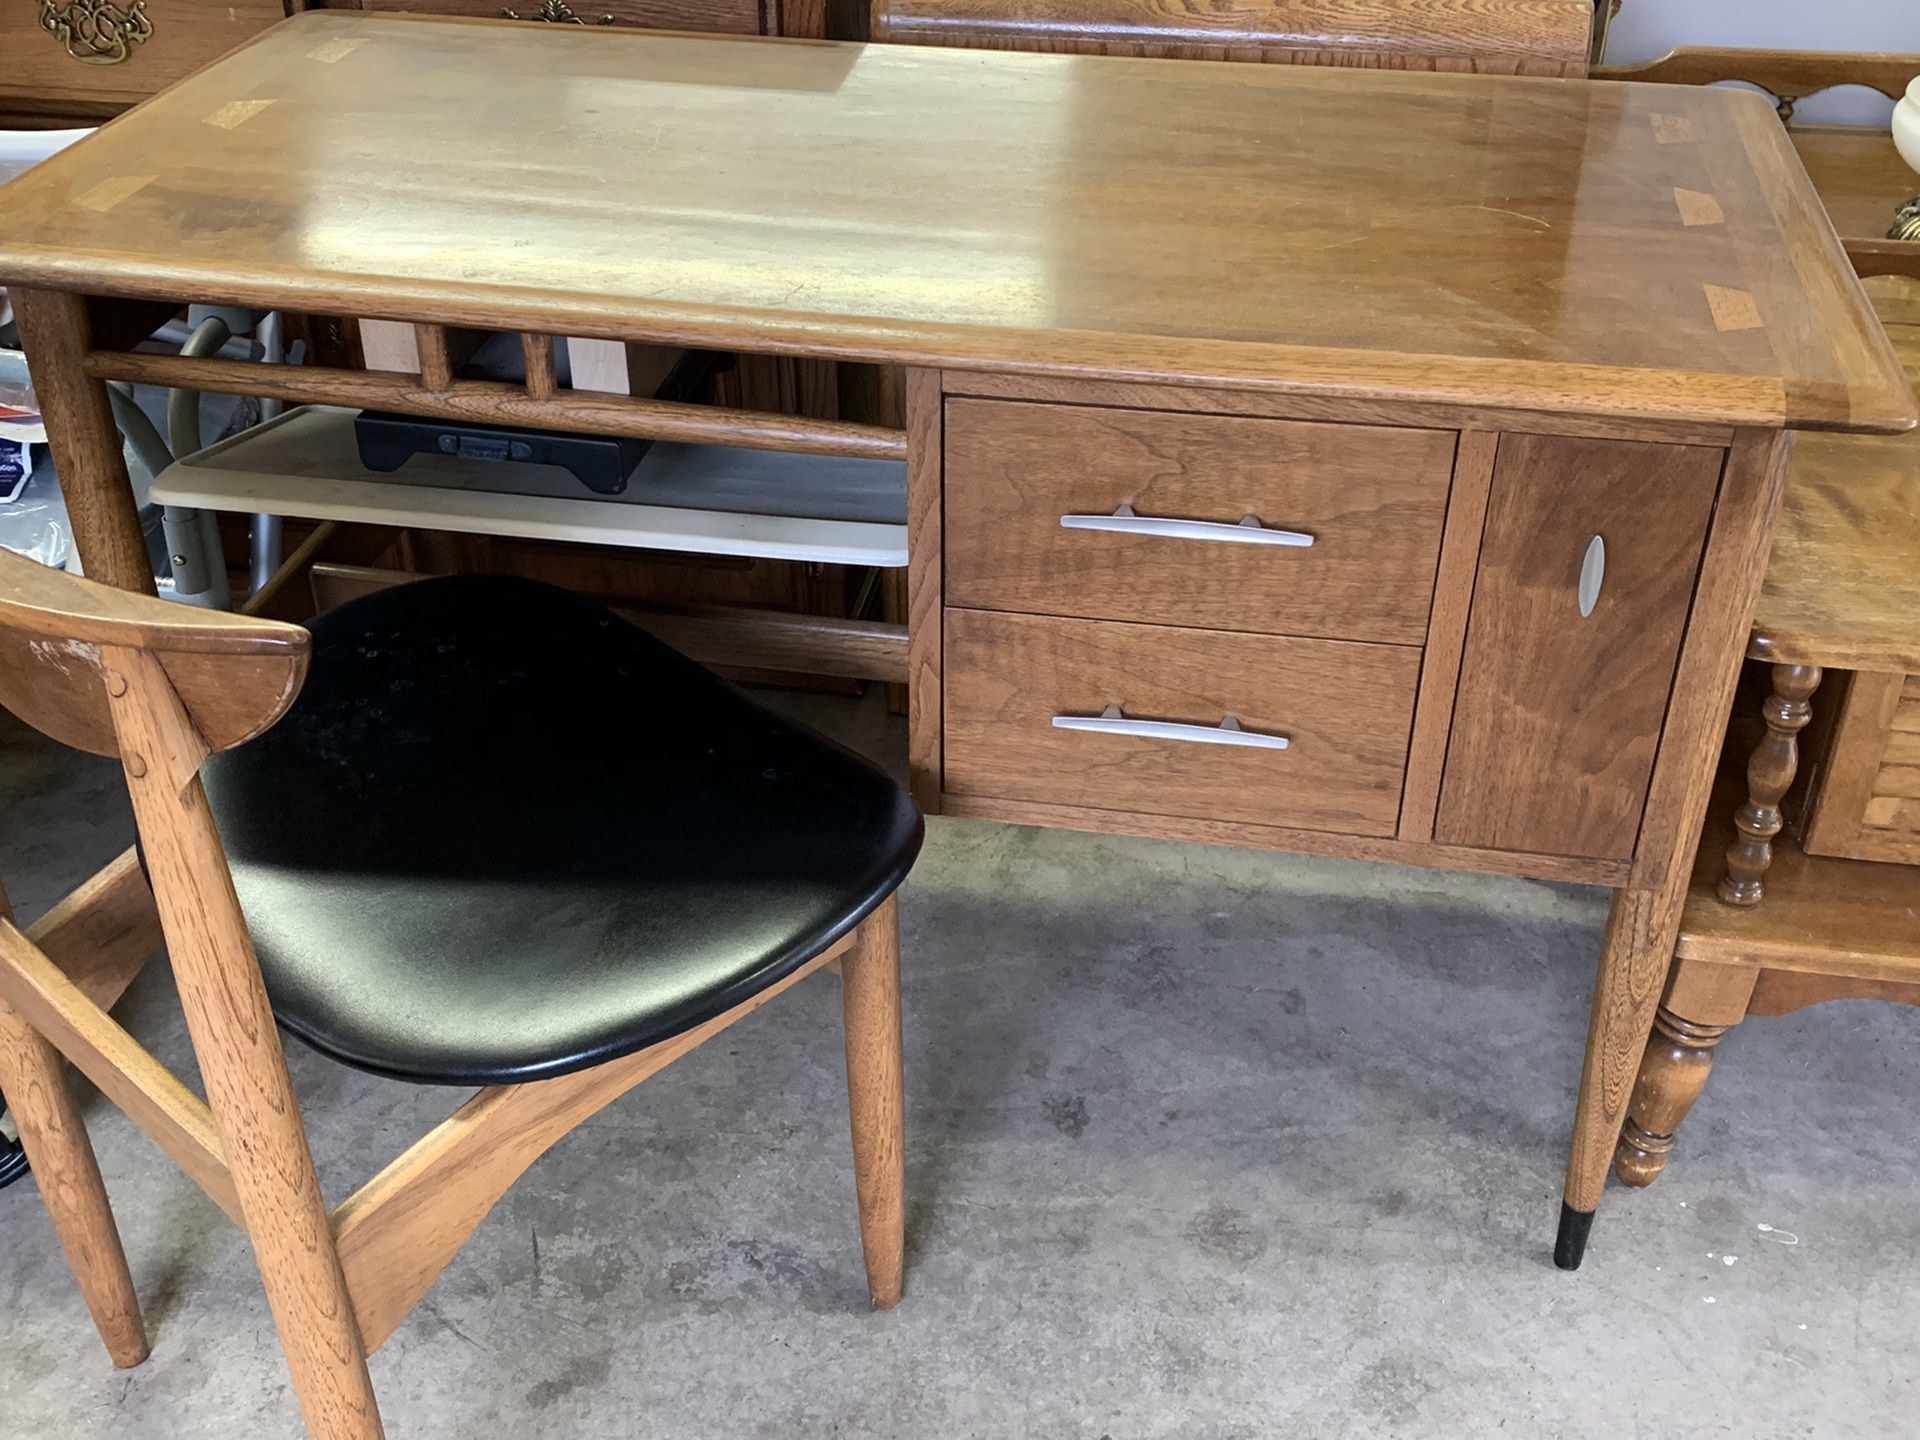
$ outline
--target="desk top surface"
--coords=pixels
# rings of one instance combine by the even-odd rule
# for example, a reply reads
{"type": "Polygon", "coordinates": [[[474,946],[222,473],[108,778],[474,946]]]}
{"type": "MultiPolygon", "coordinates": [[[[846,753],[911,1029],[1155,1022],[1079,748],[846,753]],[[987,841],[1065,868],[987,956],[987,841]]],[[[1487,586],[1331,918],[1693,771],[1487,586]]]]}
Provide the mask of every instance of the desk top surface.
{"type": "Polygon", "coordinates": [[[0,282],[895,362],[1741,424],[1899,430],[1914,424],[1914,399],[1771,109],[1757,96],[1717,89],[669,35],[317,11],[287,21],[0,191],[0,282]]]}

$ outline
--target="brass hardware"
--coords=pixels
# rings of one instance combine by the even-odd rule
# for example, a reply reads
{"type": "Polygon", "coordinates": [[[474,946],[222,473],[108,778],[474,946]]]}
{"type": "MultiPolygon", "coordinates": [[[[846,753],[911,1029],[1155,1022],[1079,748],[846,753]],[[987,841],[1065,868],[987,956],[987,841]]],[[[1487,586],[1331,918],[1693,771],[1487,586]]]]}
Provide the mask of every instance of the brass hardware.
{"type": "MultiPolygon", "coordinates": [[[[543,0],[539,13],[525,18],[512,8],[503,8],[501,13],[504,18],[541,23],[584,25],[589,23],[577,15],[563,0],[543,0]]],[[[592,23],[602,27],[614,24],[614,15],[606,14],[592,23]]]]}
{"type": "Polygon", "coordinates": [[[145,0],[135,0],[129,10],[122,11],[110,0],[41,0],[38,19],[40,28],[60,42],[68,55],[85,65],[110,66],[127,61],[133,49],[152,37],[153,27],[145,12],[145,0]]]}
{"type": "Polygon", "coordinates": [[[1916,197],[1901,207],[1897,213],[1895,222],[1888,235],[1889,239],[1908,241],[1920,241],[1920,197],[1916,197]]]}

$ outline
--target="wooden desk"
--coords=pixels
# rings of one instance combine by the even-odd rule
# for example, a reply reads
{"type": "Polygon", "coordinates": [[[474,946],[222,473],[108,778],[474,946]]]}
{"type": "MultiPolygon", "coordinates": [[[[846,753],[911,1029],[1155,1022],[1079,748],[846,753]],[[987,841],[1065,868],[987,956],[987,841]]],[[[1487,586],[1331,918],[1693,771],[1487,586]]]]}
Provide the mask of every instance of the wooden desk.
{"type": "Polygon", "coordinates": [[[29,175],[0,203],[0,280],[12,281],[89,571],[138,586],[146,566],[101,385],[109,377],[738,444],[908,458],[910,493],[909,740],[917,795],[931,811],[1607,883],[1618,891],[1600,968],[1557,1257],[1577,1265],[1665,974],[1794,430],[1904,431],[1915,401],[1768,104],[1721,90],[603,33],[316,12],[293,20],[29,175]],[[906,431],[560,393],[452,380],[442,325],[712,346],[909,366],[906,431]],[[143,302],[191,299],[346,312],[422,324],[421,375],[366,375],[124,355],[143,302]],[[1172,539],[1112,520],[1197,521],[1172,539]]]}

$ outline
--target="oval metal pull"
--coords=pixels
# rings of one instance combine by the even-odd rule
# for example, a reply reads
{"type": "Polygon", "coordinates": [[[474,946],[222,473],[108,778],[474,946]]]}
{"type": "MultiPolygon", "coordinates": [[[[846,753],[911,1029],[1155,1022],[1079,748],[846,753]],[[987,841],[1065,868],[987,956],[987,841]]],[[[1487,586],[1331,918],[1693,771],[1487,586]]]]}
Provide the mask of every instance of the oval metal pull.
{"type": "Polygon", "coordinates": [[[1604,539],[1598,534],[1591,537],[1582,562],[1578,587],[1579,610],[1582,618],[1589,617],[1597,604],[1604,582],[1606,557],[1604,539]]]}

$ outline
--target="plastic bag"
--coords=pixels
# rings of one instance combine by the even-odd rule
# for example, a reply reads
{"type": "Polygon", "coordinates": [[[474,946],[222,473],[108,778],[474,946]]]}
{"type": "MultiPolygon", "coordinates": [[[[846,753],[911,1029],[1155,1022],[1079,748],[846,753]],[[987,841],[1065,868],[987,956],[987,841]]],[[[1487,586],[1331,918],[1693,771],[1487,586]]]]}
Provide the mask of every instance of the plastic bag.
{"type": "Polygon", "coordinates": [[[66,569],[74,558],[71,528],[67,510],[54,477],[51,465],[42,460],[17,500],[0,505],[0,548],[16,552],[57,569],[66,569]]]}

